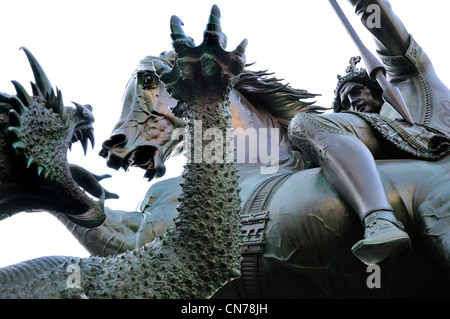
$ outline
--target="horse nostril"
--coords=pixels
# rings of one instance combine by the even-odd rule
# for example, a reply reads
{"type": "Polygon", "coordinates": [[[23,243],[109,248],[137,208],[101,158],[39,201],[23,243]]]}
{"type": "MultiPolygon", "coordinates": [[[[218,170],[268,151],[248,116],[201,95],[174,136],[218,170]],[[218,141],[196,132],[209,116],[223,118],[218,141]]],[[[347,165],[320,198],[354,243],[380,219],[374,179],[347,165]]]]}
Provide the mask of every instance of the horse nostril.
{"type": "Polygon", "coordinates": [[[113,149],[113,148],[122,146],[126,143],[127,139],[127,136],[124,134],[116,134],[114,135],[113,135],[107,140],[103,142],[102,147],[106,149],[113,149]]]}
{"type": "Polygon", "coordinates": [[[135,164],[148,166],[150,162],[154,161],[153,160],[153,157],[156,151],[156,147],[152,146],[140,146],[133,154],[133,159],[135,164]]]}

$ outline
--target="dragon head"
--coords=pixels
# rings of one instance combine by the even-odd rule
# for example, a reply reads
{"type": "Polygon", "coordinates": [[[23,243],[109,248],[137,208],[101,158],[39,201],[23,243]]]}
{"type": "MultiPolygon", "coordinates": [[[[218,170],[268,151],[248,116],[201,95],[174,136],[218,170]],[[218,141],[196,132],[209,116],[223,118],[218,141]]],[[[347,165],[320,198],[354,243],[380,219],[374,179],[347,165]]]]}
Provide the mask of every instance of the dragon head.
{"type": "Polygon", "coordinates": [[[73,143],[80,141],[86,154],[89,140],[94,147],[93,123],[94,119],[91,106],[74,103],[74,107],[64,106],[61,92],[57,88],[55,93],[45,73],[35,58],[26,48],[22,48],[26,55],[33,71],[36,83],[31,83],[33,94],[29,95],[20,83],[12,81],[17,94],[13,95],[0,94],[0,102],[4,110],[6,138],[11,146],[13,151],[9,157],[4,153],[2,162],[4,166],[0,181],[0,208],[3,214],[11,214],[21,211],[31,211],[42,210],[63,213],[73,222],[84,227],[95,227],[103,223],[105,216],[103,203],[107,193],[97,182],[101,179],[78,166],[70,165],[67,160],[67,151],[73,143]],[[94,200],[86,194],[85,189],[100,200],[94,200]]]}

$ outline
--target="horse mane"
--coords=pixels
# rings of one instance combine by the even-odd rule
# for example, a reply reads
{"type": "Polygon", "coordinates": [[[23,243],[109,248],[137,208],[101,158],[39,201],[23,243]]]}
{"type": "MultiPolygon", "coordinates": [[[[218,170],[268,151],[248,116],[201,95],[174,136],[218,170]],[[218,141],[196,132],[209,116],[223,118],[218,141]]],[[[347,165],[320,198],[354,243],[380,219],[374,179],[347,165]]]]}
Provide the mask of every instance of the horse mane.
{"type": "MultiPolygon", "coordinates": [[[[315,101],[305,101],[305,99],[310,99],[321,95],[311,93],[306,90],[292,88],[287,84],[283,84],[279,78],[269,77],[275,73],[270,73],[266,70],[262,71],[253,71],[245,68],[234,86],[234,88],[248,100],[256,109],[265,111],[270,117],[272,121],[278,123],[285,132],[292,117],[301,112],[316,113],[322,113],[327,110],[332,109],[314,105],[315,101]]],[[[157,57],[147,56],[141,63],[152,60],[156,58],[166,62],[169,66],[173,67],[174,63],[174,56],[173,51],[164,51],[157,57]]]]}
{"type": "MultiPolygon", "coordinates": [[[[269,73],[267,70],[253,71],[246,68],[234,85],[234,89],[244,96],[257,110],[264,111],[273,123],[278,123],[282,130],[282,134],[286,135],[288,126],[291,119],[297,114],[303,112],[319,114],[332,109],[314,105],[316,100],[310,101],[305,101],[305,99],[310,99],[321,95],[311,93],[306,90],[293,88],[287,84],[283,84],[281,78],[269,77],[275,73],[269,73]]],[[[174,55],[173,51],[164,51],[158,57],[150,56],[145,57],[139,64],[151,63],[154,58],[159,59],[166,63],[172,68],[174,64],[174,55]]]]}
{"type": "Polygon", "coordinates": [[[306,101],[304,100],[314,98],[321,94],[313,94],[305,90],[292,88],[287,84],[283,84],[280,79],[273,77],[268,77],[275,73],[268,73],[267,70],[263,71],[253,71],[245,69],[236,83],[234,87],[241,94],[252,104],[258,109],[266,110],[272,121],[278,122],[281,127],[286,131],[289,123],[293,116],[301,112],[316,113],[322,113],[330,108],[314,105],[315,101],[306,101]]]}

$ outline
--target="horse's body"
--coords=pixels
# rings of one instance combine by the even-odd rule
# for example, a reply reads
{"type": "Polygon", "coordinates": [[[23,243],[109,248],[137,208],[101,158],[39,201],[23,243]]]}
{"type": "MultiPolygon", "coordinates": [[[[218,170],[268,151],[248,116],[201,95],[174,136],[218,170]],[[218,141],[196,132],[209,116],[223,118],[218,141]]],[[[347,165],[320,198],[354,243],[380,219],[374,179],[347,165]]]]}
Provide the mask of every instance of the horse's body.
{"type": "MultiPolygon", "coordinates": [[[[428,297],[449,296],[449,282],[441,266],[448,271],[448,265],[444,259],[440,266],[434,257],[441,256],[439,241],[448,238],[448,217],[449,207],[448,198],[450,166],[448,158],[436,163],[409,160],[401,161],[377,161],[379,170],[397,216],[405,225],[408,232],[413,239],[412,253],[407,252],[381,262],[381,289],[371,289],[369,283],[372,272],[352,254],[350,248],[363,234],[359,219],[328,184],[319,168],[298,171],[290,165],[280,167],[279,174],[294,172],[275,193],[269,207],[269,215],[264,234],[263,269],[260,295],[268,298],[389,297],[428,297]],[[430,222],[435,224],[430,228],[430,222]]],[[[144,211],[155,212],[155,224],[177,217],[176,199],[181,193],[181,177],[159,182],[150,187],[144,211]]],[[[256,186],[270,176],[259,174],[259,167],[244,167],[240,167],[241,197],[245,204],[256,186]]],[[[217,293],[217,297],[244,297],[235,281],[217,293]]]]}
{"type": "MultiPolygon", "coordinates": [[[[267,166],[257,154],[255,163],[251,152],[247,144],[245,163],[239,164],[241,196],[244,205],[261,183],[272,176],[287,173],[291,174],[274,192],[267,207],[268,219],[263,228],[263,249],[258,266],[218,292],[215,297],[261,297],[284,298],[315,297],[408,297],[450,296],[449,228],[450,166],[448,157],[436,162],[412,160],[380,161],[377,166],[398,219],[404,223],[413,243],[412,253],[394,256],[380,263],[381,289],[371,289],[368,267],[351,254],[351,246],[363,236],[360,221],[346,204],[328,184],[319,168],[306,169],[307,161],[296,151],[291,150],[285,134],[286,121],[294,112],[319,110],[306,102],[283,110],[258,105],[264,98],[257,91],[278,81],[264,80],[255,74],[256,84],[240,83],[231,95],[233,126],[245,130],[249,128],[277,128],[283,132],[277,138],[281,160],[278,169],[270,174],[260,169],[267,166]],[[256,292],[242,292],[242,280],[249,276],[258,281],[256,292]]],[[[153,74],[151,61],[130,80],[125,97],[121,121],[117,124],[110,140],[106,141],[102,152],[111,167],[127,169],[131,164],[145,169],[147,177],[160,176],[165,170],[163,163],[173,150],[174,140],[168,137],[179,122],[168,109],[174,101],[167,97],[162,84],[158,82],[146,87],[140,84],[140,78],[153,74]],[[159,133],[151,135],[155,129],[159,133]]],[[[113,254],[142,245],[172,226],[178,214],[176,208],[181,190],[179,177],[155,183],[149,190],[139,212],[109,212],[104,226],[91,230],[70,227],[76,237],[94,255],[113,254]]],[[[288,92],[292,101],[314,96],[300,90],[288,92]]],[[[279,86],[266,98],[276,100],[287,87],[279,86]]],[[[288,105],[286,99],[281,102],[288,105]]]]}

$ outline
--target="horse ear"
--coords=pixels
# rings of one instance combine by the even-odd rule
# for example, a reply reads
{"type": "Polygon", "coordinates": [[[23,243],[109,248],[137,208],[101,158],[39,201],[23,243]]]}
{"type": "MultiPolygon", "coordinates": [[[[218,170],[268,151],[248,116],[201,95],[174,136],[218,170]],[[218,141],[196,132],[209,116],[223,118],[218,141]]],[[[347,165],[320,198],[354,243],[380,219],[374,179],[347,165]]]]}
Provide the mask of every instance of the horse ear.
{"type": "Polygon", "coordinates": [[[168,63],[173,66],[175,62],[175,52],[173,51],[163,51],[159,56],[160,59],[167,60],[168,63]]]}
{"type": "Polygon", "coordinates": [[[152,62],[154,68],[156,73],[159,77],[163,76],[171,71],[172,69],[166,65],[161,61],[157,59],[154,59],[152,62]]]}
{"type": "Polygon", "coordinates": [[[174,66],[175,60],[175,52],[173,51],[169,51],[168,54],[168,59],[172,66],[173,64],[174,66]]]}

